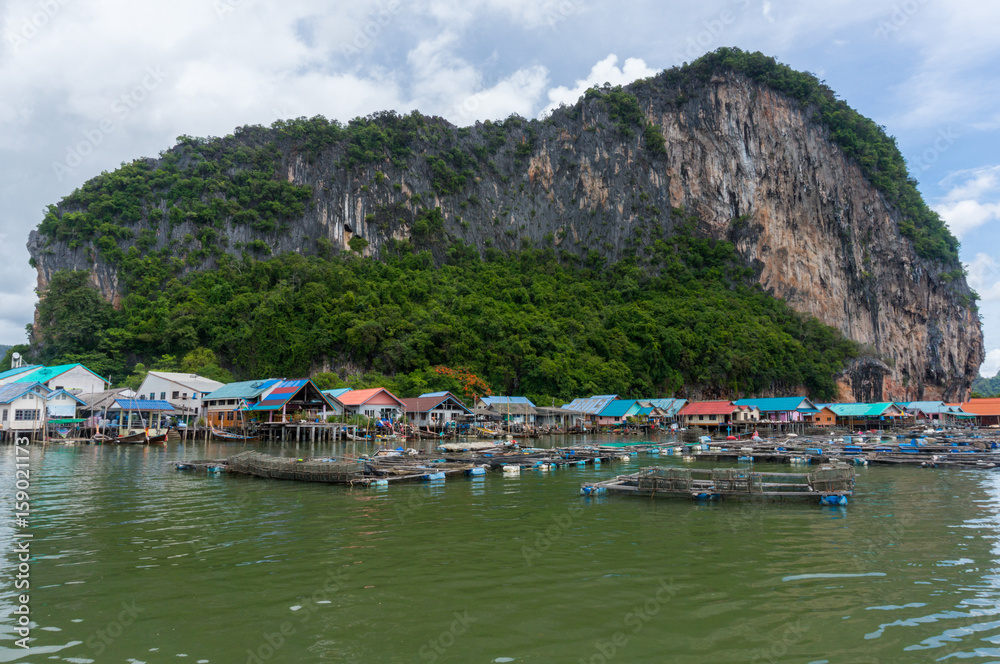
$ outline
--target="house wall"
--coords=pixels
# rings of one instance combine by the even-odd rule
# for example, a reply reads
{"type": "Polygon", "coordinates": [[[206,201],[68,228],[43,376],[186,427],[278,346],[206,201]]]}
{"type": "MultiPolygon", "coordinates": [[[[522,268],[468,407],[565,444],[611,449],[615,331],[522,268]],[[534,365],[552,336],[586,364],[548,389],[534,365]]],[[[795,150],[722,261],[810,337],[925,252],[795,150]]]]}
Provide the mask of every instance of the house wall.
{"type": "Polygon", "coordinates": [[[28,431],[41,428],[43,422],[42,413],[45,403],[41,397],[33,393],[29,393],[19,397],[8,404],[0,404],[0,424],[5,430],[28,431]],[[21,411],[22,419],[17,419],[18,411],[21,411]]]}
{"type": "Polygon", "coordinates": [[[149,374],[143,382],[138,391],[138,399],[153,399],[157,400],[164,399],[180,410],[185,409],[201,412],[204,394],[195,391],[187,387],[161,377],[149,374]]]}
{"type": "Polygon", "coordinates": [[[105,390],[105,384],[103,380],[81,367],[75,367],[66,372],[49,381],[46,385],[52,390],[63,389],[72,392],[80,391],[78,393],[88,394],[98,392],[105,390]]]}
{"type": "Polygon", "coordinates": [[[368,408],[375,406],[390,406],[398,409],[398,402],[385,392],[379,392],[364,403],[363,407],[368,408]]]}
{"type": "Polygon", "coordinates": [[[46,410],[50,419],[71,419],[76,418],[77,408],[77,402],[73,398],[66,394],[56,394],[46,401],[46,410]]]}

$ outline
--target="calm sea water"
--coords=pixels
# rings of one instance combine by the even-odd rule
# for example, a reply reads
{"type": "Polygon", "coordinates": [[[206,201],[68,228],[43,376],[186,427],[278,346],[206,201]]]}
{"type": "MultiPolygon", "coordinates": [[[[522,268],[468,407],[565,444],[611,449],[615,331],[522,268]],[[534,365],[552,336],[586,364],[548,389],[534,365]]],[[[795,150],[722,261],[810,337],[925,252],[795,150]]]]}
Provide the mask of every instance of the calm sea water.
{"type": "MultiPolygon", "coordinates": [[[[51,445],[32,449],[32,649],[13,647],[15,553],[12,549],[13,450],[0,449],[1,662],[479,662],[558,663],[653,662],[692,663],[1000,661],[1000,473],[873,467],[859,470],[858,493],[848,508],[825,508],[811,503],[743,504],[578,496],[579,484],[648,465],[674,463],[670,457],[507,478],[497,475],[374,490],[176,472],[170,461],[224,457],[242,448],[230,444],[175,444],[149,448],[51,445]]],[[[285,447],[285,454],[330,453],[332,448],[285,447]]]]}

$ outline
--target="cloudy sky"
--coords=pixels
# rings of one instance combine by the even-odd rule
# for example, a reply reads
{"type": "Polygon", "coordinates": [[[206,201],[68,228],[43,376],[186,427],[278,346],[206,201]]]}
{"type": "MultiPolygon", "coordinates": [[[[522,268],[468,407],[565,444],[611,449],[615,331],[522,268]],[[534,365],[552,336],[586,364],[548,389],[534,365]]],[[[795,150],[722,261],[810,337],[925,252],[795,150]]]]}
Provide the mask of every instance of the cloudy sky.
{"type": "Polygon", "coordinates": [[[25,242],[46,208],[94,175],[141,156],[155,156],[182,135],[226,135],[236,126],[318,114],[342,120],[384,109],[442,115],[458,125],[515,113],[532,118],[563,101],[571,102],[593,83],[623,83],[652,74],[724,45],[763,51],[796,68],[814,72],[851,104],[894,134],[927,201],[938,210],[961,241],[971,284],[980,294],[988,357],[981,373],[993,376],[1000,368],[1000,146],[1000,5],[969,0],[829,0],[821,4],[787,0],[614,0],[400,0],[323,2],[318,0],[4,0],[0,14],[0,343],[23,343],[36,298],[25,242]]]}

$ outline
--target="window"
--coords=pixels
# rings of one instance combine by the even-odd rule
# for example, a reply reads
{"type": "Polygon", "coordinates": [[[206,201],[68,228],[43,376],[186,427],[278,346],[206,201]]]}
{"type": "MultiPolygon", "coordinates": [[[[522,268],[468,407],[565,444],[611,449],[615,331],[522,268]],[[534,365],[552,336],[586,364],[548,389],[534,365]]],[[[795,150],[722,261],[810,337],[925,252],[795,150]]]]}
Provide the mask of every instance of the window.
{"type": "Polygon", "coordinates": [[[0,421],[7,421],[8,415],[8,411],[9,410],[6,409],[2,410],[2,417],[0,417],[0,421]]]}
{"type": "Polygon", "coordinates": [[[188,394],[187,392],[183,392],[181,398],[186,400],[188,398],[188,394]]]}
{"type": "Polygon", "coordinates": [[[703,421],[704,419],[704,415],[699,415],[698,417],[699,421],[703,421]]]}
{"type": "Polygon", "coordinates": [[[38,410],[15,410],[15,421],[33,421],[38,419],[38,410]]]}
{"type": "Polygon", "coordinates": [[[165,400],[166,398],[166,392],[161,392],[160,395],[160,400],[165,400]]]}
{"type": "Polygon", "coordinates": [[[174,399],[178,399],[180,394],[179,391],[173,391],[172,394],[172,398],[174,399]]]}

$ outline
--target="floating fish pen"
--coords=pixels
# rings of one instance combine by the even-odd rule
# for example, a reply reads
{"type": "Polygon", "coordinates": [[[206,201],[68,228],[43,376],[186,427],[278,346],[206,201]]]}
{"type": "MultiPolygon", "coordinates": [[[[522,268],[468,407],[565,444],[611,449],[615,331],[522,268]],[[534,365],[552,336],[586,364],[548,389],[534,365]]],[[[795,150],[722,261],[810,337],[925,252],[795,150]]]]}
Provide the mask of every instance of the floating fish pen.
{"type": "Polygon", "coordinates": [[[730,499],[817,499],[823,505],[846,505],[848,497],[853,494],[855,478],[853,467],[845,465],[822,466],[811,473],[790,473],[756,472],[745,468],[698,469],[670,467],[649,467],[631,475],[619,476],[612,480],[582,484],[581,494],[587,496],[614,493],[656,497],[680,497],[707,500],[730,499]]]}
{"type": "Polygon", "coordinates": [[[320,458],[302,459],[269,455],[253,451],[248,451],[229,457],[225,470],[230,473],[243,474],[261,478],[350,485],[384,485],[390,482],[432,480],[444,479],[450,475],[465,474],[474,467],[468,464],[422,463],[403,458],[376,459],[320,458]]]}
{"type": "Polygon", "coordinates": [[[366,468],[355,460],[345,461],[334,459],[301,459],[269,455],[253,451],[247,451],[228,458],[227,471],[231,473],[250,475],[261,478],[345,484],[351,484],[354,480],[364,478],[366,474],[366,468]]]}

